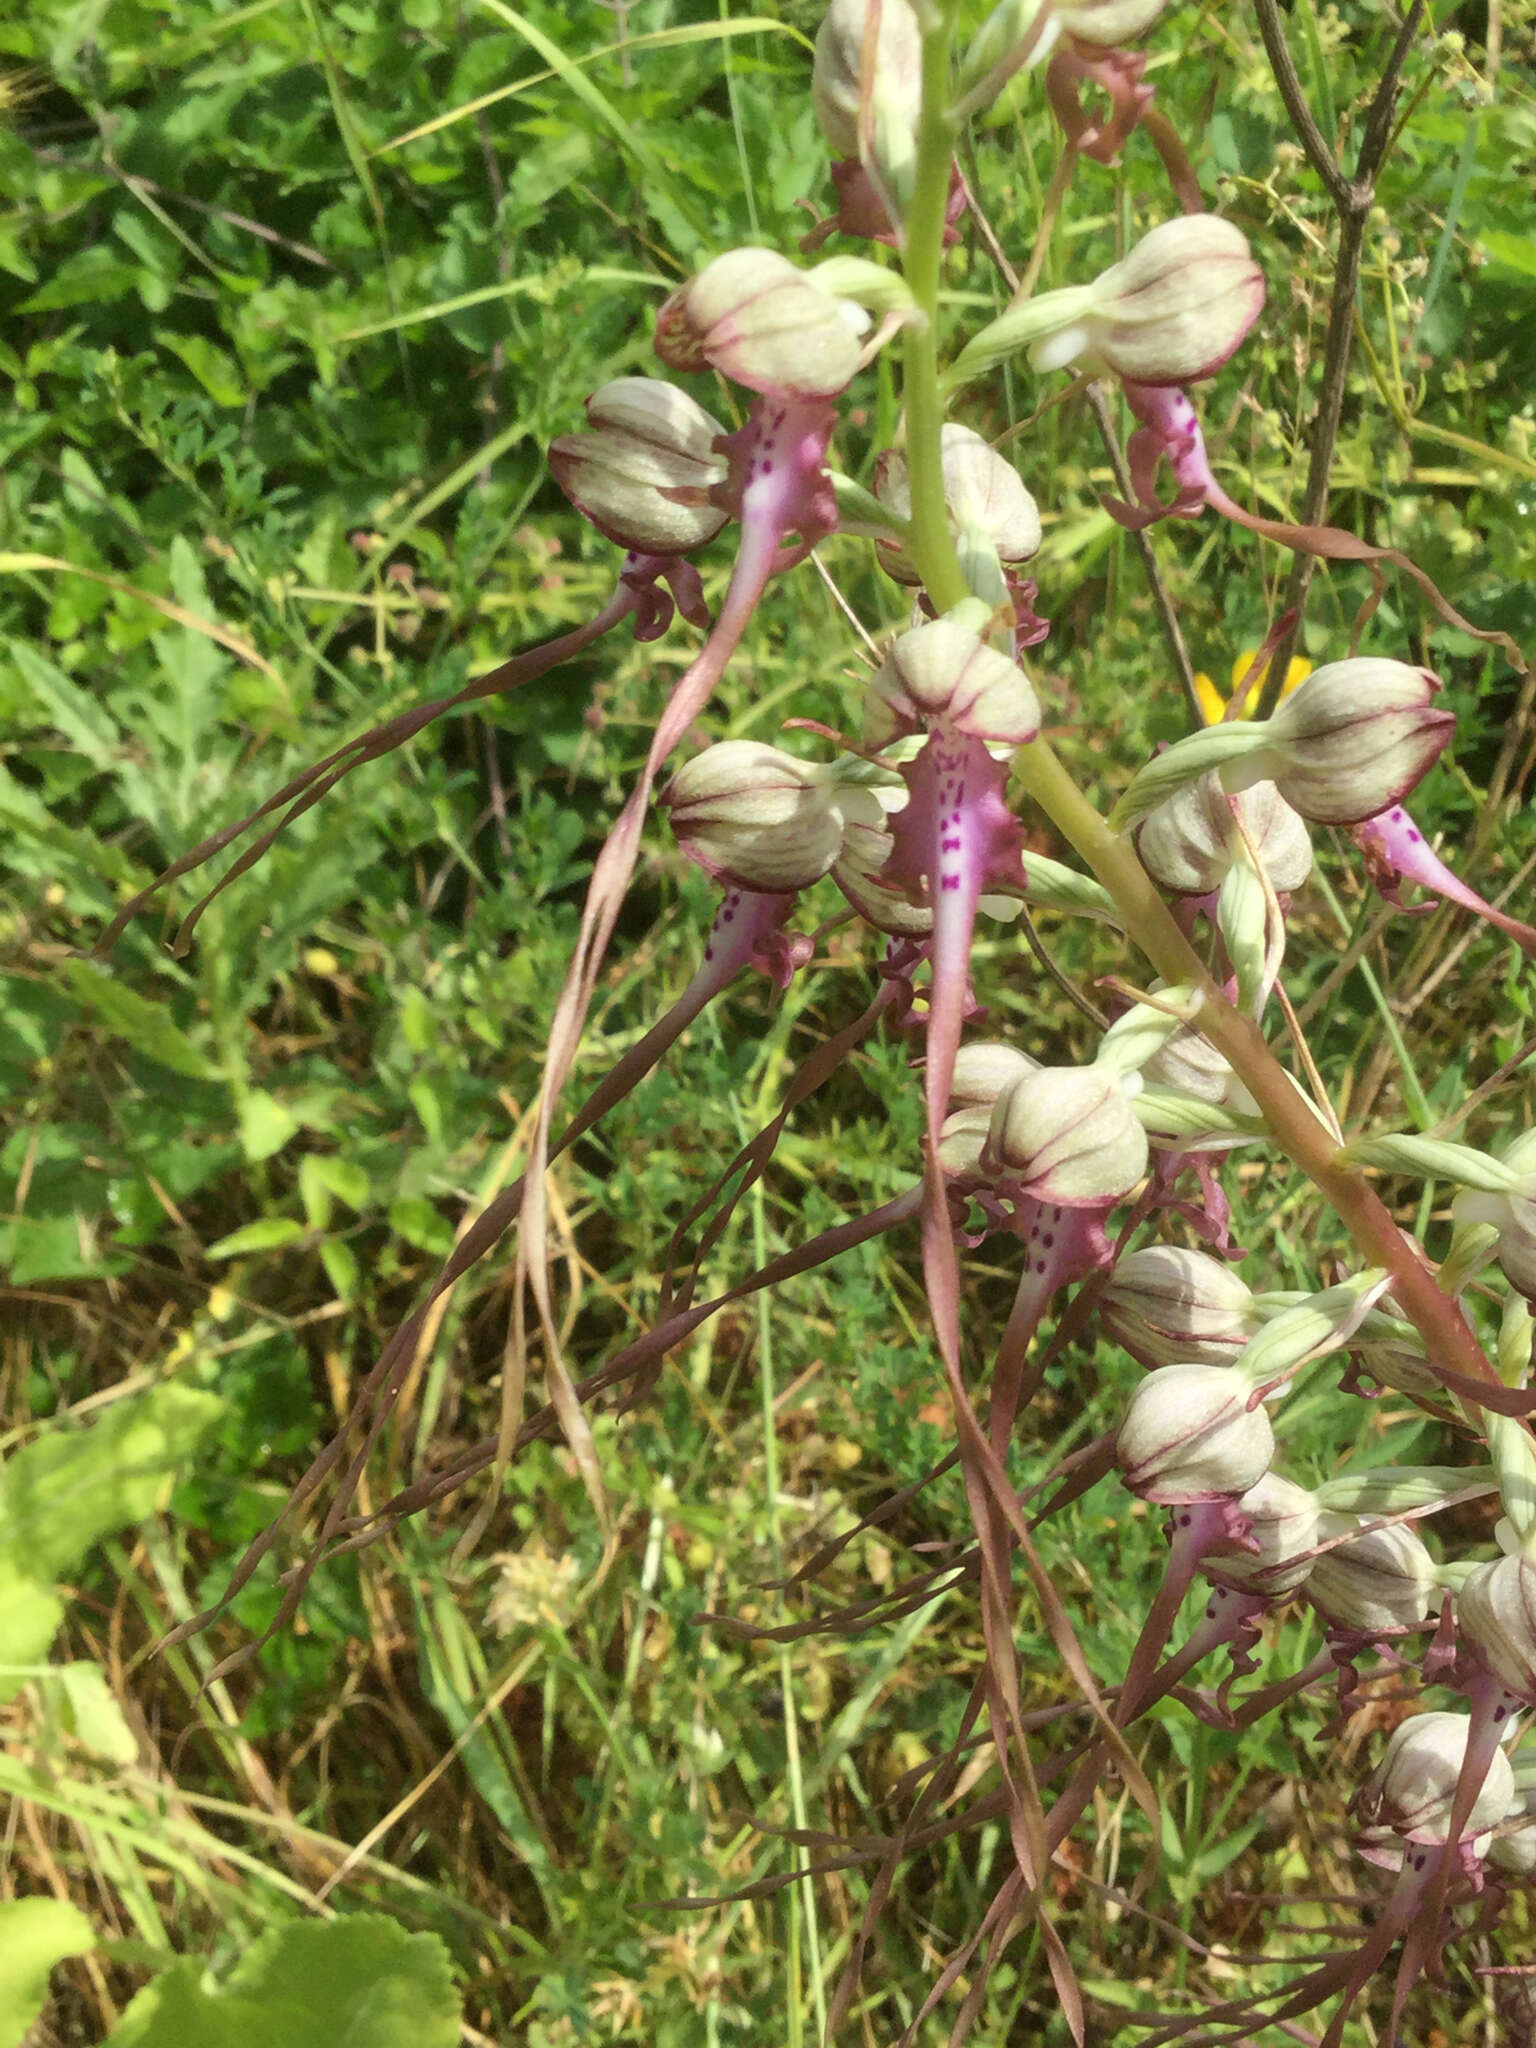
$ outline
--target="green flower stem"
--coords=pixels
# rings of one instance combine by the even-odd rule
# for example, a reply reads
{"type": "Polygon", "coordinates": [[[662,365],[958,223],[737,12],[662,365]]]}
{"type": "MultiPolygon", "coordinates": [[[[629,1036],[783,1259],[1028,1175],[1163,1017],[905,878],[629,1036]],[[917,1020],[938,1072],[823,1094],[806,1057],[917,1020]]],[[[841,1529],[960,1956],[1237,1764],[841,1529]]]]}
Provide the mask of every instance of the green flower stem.
{"type": "Polygon", "coordinates": [[[1298,1094],[1255,1023],[1227,1001],[1180,930],[1129,841],[1112,831],[1044,740],[1036,740],[1015,756],[1014,775],[1088,864],[1116,902],[1125,926],[1165,982],[1197,986],[1205,999],[1198,1020],[1200,1030],[1217,1047],[1256,1098],[1273,1139],[1329,1200],[1367,1260],[1392,1272],[1395,1299],[1423,1337],[1430,1357],[1468,1376],[1498,1386],[1498,1377],[1456,1304],[1439,1286],[1365,1178],[1339,1161],[1337,1143],[1298,1094]]]}
{"type": "Polygon", "coordinates": [[[941,459],[943,413],[937,358],[940,272],[955,130],[949,111],[949,65],[954,9],[948,5],[938,8],[923,35],[923,110],[919,126],[914,195],[905,220],[905,279],[923,318],[908,328],[905,342],[903,394],[906,412],[906,458],[912,506],[909,552],[935,605],[942,614],[969,594],[947,521],[941,459]]]}

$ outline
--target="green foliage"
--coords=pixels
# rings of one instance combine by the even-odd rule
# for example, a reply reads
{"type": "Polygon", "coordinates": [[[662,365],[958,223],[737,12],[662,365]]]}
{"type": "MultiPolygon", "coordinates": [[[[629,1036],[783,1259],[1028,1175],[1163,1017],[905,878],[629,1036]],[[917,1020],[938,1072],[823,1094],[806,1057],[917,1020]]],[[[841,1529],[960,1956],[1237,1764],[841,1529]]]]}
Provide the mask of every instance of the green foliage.
{"type": "MultiPolygon", "coordinates": [[[[208,910],[184,954],[145,916],[105,960],[84,957],[120,904],[173,858],[378,718],[441,693],[600,604],[618,560],[548,484],[542,450],[603,378],[647,368],[653,307],[701,259],[742,238],[793,244],[827,187],[804,89],[816,4],[770,0],[735,22],[689,0],[619,8],[32,2],[0,37],[0,325],[0,647],[0,1260],[17,1298],[3,1421],[26,1438],[0,1465],[0,1696],[17,1702],[0,1772],[98,1912],[122,2043],[393,2038],[345,1993],[375,1981],[423,2046],[457,2028],[443,1946],[463,1973],[470,2024],[511,2045],[807,2043],[867,1897],[867,1872],[711,1913],[662,1914],[656,1900],[733,1891],[791,1865],[782,1841],[745,1823],[883,1833],[901,1775],[956,1739],[981,1632],[965,1591],[892,1628],[764,1650],[699,1623],[704,1611],[774,1623],[868,1597],[957,1554],[966,1510],[953,1472],[851,1543],[811,1590],[765,1591],[949,1448],[910,1236],[870,1247],[699,1334],[622,1426],[597,1421],[618,1554],[606,1578],[580,1483],[545,1446],[510,1468],[486,1561],[454,1561],[465,1510],[451,1503],[321,1575],[296,1632],[226,1679],[212,1662],[268,1626],[303,1528],[241,1590],[215,1643],[155,1652],[167,1629],[217,1597],[473,1211],[511,1180],[587,872],[691,638],[610,646],[350,777],[208,910]],[[334,1891],[338,1924],[295,1924],[365,1839],[334,1891]],[[91,1407],[146,1371],[175,1378],[91,1407]]],[[[1527,228],[1536,139],[1528,6],[1504,6],[1505,66],[1489,100],[1475,22],[1416,50],[1368,250],[1331,516],[1419,558],[1468,614],[1529,640],[1536,625],[1536,293],[1527,228]]],[[[579,1366],[593,1370],[656,1311],[671,1223],[779,1100],[797,1064],[868,1001],[871,966],[833,930],[786,1006],[746,984],[560,1167],[579,1366]]],[[[1223,479],[1259,511],[1295,511],[1331,276],[1326,195],[1297,152],[1247,18],[1183,5],[1164,18],[1151,74],[1211,196],[1243,223],[1272,281],[1269,316],[1206,406],[1223,479]]],[[[1349,1079],[1351,1116],[1417,1099],[1437,1119],[1520,1047],[1531,996],[1510,948],[1440,916],[1377,930],[1351,855],[1295,908],[1296,1000],[1329,1083],[1349,1079]],[[1435,976],[1449,937],[1504,1015],[1470,1025],[1435,976]],[[1414,1062],[1418,1097],[1381,1049],[1387,1004],[1414,1062]]],[[[1135,552],[1098,505],[1109,474],[1081,409],[1054,407],[1013,448],[1047,510],[1040,693],[1068,764],[1113,783],[1185,722],[1135,552]]],[[[1169,1793],[1160,1847],[1184,1930],[1250,1941],[1239,1893],[1354,1885],[1334,1839],[1343,1782],[1306,1714],[1238,1745],[1159,1720],[1147,1735],[1169,1793]]],[[[907,1184],[921,1129],[906,1043],[874,1042],[793,1122],[768,1176],[705,1260],[709,1290],[907,1184]]],[[[1422,819],[1474,884],[1495,895],[1536,851],[1529,817],[1480,797],[1502,760],[1518,789],[1531,728],[1507,676],[1391,580],[1372,634],[1443,669],[1459,719],[1457,764],[1426,787],[1422,819]]],[[[493,1259],[448,1301],[375,1452],[372,1506],[498,1428],[505,1275],[493,1259]]],[[[786,711],[857,726],[859,650],[811,572],[776,588],[706,727],[770,739],[786,711]]],[[[894,2039],[941,1948],[974,1929],[1010,1849],[996,1826],[927,1849],[897,1886],[873,1940],[863,2027],[894,2039]]],[[[653,836],[576,1083],[595,1082],[692,971],[713,895],[653,836]]],[[[1099,1678],[1122,1671],[1165,1551],[1155,1520],[1098,1491],[1041,1532],[1099,1678]]],[[[1218,677],[1267,628],[1287,559],[1203,522],[1153,537],[1197,663],[1218,677]]],[[[1155,1845],[1128,1814],[1061,1874],[1060,1925],[1081,1956],[1126,1958],[1104,2000],[1170,1997],[1185,1963],[1093,1885],[1135,1886],[1155,1845]]],[[[1021,264],[1057,150],[1036,78],[1021,78],[967,167],[1004,249],[1021,264]]],[[[1062,285],[1166,209],[1161,170],[1141,134],[1118,169],[1080,163],[1041,280],[1062,285]]],[[[1126,1361],[1079,1344],[1055,1363],[1011,1454],[1022,1486],[1114,1423],[1126,1361]]],[[[1293,11],[1305,79],[1329,134],[1351,137],[1390,23],[1371,5],[1293,11]]],[[[978,949],[979,996],[1055,1058],[1086,1034],[1008,931],[978,949]]],[[[1396,1453],[1420,1423],[1302,1395],[1285,1418],[1292,1469],[1322,1476],[1349,1452],[1396,1453]]],[[[1278,1175],[1240,1180],[1235,1233],[1273,1246],[1273,1284],[1300,1285],[1335,1250],[1278,1175]]],[[[979,2039],[1063,2039],[1038,1949],[992,1980],[979,2039]]],[[[1340,565],[1315,584],[1304,644],[1314,660],[1343,651],[1370,580],[1340,565]]],[[[874,371],[838,439],[839,464],[861,478],[896,426],[890,374],[874,371]]],[[[869,624],[903,615],[860,541],[832,539],[822,560],[869,624]]],[[[956,331],[1007,296],[978,240],[953,253],[956,331]]],[[[1121,964],[1092,932],[1046,917],[1046,944],[1078,984],[1121,964]]],[[[973,394],[972,423],[999,432],[1043,395],[1017,370],[973,394]]],[[[1001,1326],[1012,1278],[990,1246],[967,1261],[979,1328],[1001,1326]]],[[[95,1980],[58,1972],[65,2039],[105,2032],[95,1980]]],[[[1527,1114],[1520,1082],[1481,1112],[1472,1142],[1527,1114]]],[[[722,540],[703,564],[716,603],[730,562],[722,540]]],[[[737,398],[701,379],[697,395],[735,423],[737,398]]],[[[169,892],[174,920],[219,864],[169,892]]]]}
{"type": "Polygon", "coordinates": [[[50,1973],[59,1961],[90,1949],[95,1943],[91,1926],[84,1914],[66,1901],[41,1896],[0,1901],[0,2048],[20,2048],[47,1999],[50,1973]]]}
{"type": "Polygon", "coordinates": [[[109,2039],[109,2048],[243,2048],[253,2040],[281,2040],[287,2048],[458,2048],[459,2007],[444,1946],[431,1934],[410,1934],[380,1916],[357,1915],[323,1924],[295,1924],[273,1929],[256,1942],[219,1986],[205,1989],[199,1965],[184,1962],[163,1973],[140,1992],[109,2039]]]}
{"type": "Polygon", "coordinates": [[[106,1534],[148,1516],[165,1492],[168,1483],[216,1421],[221,1405],[216,1396],[170,1382],[113,1404],[100,1419],[85,1429],[51,1431],[9,1457],[0,1468],[0,1565],[43,1581],[62,1577],[106,1534]]]}

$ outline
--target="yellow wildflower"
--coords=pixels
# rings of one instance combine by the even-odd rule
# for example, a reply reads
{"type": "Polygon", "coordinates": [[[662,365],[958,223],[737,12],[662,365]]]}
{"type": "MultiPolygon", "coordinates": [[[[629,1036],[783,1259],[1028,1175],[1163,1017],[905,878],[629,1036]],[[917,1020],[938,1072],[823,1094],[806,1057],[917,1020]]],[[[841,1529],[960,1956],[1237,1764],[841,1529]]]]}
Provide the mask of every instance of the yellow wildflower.
{"type": "MultiPolygon", "coordinates": [[[[1251,647],[1239,654],[1232,665],[1228,698],[1222,695],[1209,675],[1202,671],[1194,676],[1195,691],[1207,725],[1221,722],[1230,694],[1238,688],[1259,656],[1259,650],[1251,647]]],[[[1281,695],[1282,700],[1297,688],[1313,671],[1313,665],[1301,657],[1293,657],[1289,663],[1281,695]]],[[[1259,691],[1257,686],[1250,693],[1239,715],[1243,719],[1252,718],[1259,691]]]]}

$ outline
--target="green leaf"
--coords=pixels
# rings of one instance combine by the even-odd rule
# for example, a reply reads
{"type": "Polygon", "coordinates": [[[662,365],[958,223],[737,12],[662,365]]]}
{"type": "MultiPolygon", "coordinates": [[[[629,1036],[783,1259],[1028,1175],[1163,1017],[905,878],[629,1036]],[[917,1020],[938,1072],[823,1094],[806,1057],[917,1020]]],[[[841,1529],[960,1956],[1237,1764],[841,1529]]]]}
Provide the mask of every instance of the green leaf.
{"type": "Polygon", "coordinates": [[[1493,262],[1536,279],[1536,241],[1527,235],[1495,230],[1479,230],[1478,243],[1493,262]]]}
{"type": "Polygon", "coordinates": [[[63,1603],[50,1587],[19,1572],[10,1564],[0,1560],[0,1705],[15,1697],[27,1680],[29,1668],[43,1662],[63,1617],[63,1603]]]}
{"type": "Polygon", "coordinates": [[[270,1157],[282,1149],[299,1128],[298,1120],[287,1107],[265,1091],[254,1090],[243,1099],[240,1110],[240,1133],[246,1161],[253,1164],[270,1157]]]}
{"type": "Polygon", "coordinates": [[[339,1299],[350,1302],[356,1298],[360,1276],[358,1261],[350,1246],[344,1240],[331,1238],[320,1245],[320,1256],[323,1267],[339,1299]]]}
{"type": "Polygon", "coordinates": [[[293,1218],[278,1216],[259,1220],[238,1229],[207,1248],[207,1256],[211,1258],[229,1258],[281,1248],[293,1244],[307,1235],[305,1227],[293,1218]]]}
{"type": "Polygon", "coordinates": [[[80,1660],[54,1667],[48,1682],[59,1690],[59,1718],[64,1730],[95,1757],[120,1766],[132,1765],[138,1757],[138,1745],[100,1664],[80,1660]]]}
{"type": "Polygon", "coordinates": [[[108,970],[89,960],[74,960],[67,964],[66,975],[73,992],[82,1005],[95,1013],[99,1021],[152,1061],[190,1079],[217,1079],[218,1069],[169,1016],[168,1008],[115,980],[108,970]]]}
{"type": "Polygon", "coordinates": [[[122,738],[115,723],[87,691],[21,639],[10,639],[7,649],[30,691],[57,730],[98,769],[109,772],[116,766],[122,738]]]}
{"type": "Polygon", "coordinates": [[[458,2048],[460,2009],[444,1945],[434,1934],[410,1934],[383,1915],[355,1915],[328,1924],[298,1923],[271,1930],[249,1949],[224,1985],[205,1990],[200,1965],[184,1960],[136,1995],[106,2048],[248,2048],[254,2043],[281,2043],[283,2048],[458,2048]]]}
{"type": "Polygon", "coordinates": [[[183,1468],[193,1449],[221,1414],[224,1405],[216,1396],[171,1382],[117,1402],[87,1428],[56,1426],[0,1464],[0,1566],[28,1579],[47,1580],[61,1577],[77,1565],[100,1537],[141,1520],[153,1512],[169,1478],[183,1468]]]}
{"type": "Polygon", "coordinates": [[[94,1218],[74,1212],[36,1217],[23,1215],[0,1227],[0,1263],[12,1285],[25,1286],[57,1279],[97,1278],[125,1270],[130,1260],[103,1250],[94,1218]]]}
{"type": "Polygon", "coordinates": [[[332,1155],[312,1154],[304,1161],[314,1183],[354,1210],[361,1210],[369,1200],[370,1185],[366,1172],[354,1162],[332,1155]]]}
{"type": "Polygon", "coordinates": [[[49,1977],[54,1966],[64,1958],[86,1952],[96,1945],[90,1921],[74,1906],[54,1898],[26,1897],[0,1902],[0,2048],[18,2048],[41,2012],[49,1997],[49,1977]]]}
{"type": "Polygon", "coordinates": [[[392,1230],[415,1248],[438,1257],[445,1257],[453,1246],[454,1234],[450,1225],[425,1198],[413,1196],[401,1198],[390,1206],[388,1220],[392,1230]]]}
{"type": "Polygon", "coordinates": [[[248,394],[238,366],[228,354],[199,334],[180,335],[161,334],[160,342],[181,360],[217,405],[229,408],[243,407],[248,394]]]}
{"type": "Polygon", "coordinates": [[[85,247],[56,268],[46,282],[16,310],[23,313],[52,311],[80,305],[99,305],[125,296],[138,285],[141,275],[140,265],[120,259],[103,244],[85,247]]]}

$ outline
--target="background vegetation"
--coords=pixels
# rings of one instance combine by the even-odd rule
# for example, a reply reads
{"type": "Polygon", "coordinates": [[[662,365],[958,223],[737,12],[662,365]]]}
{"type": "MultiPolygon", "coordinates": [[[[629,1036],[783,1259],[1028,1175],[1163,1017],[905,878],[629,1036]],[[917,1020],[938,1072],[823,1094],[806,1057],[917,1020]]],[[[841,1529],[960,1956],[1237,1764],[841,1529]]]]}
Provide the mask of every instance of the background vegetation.
{"type": "MultiPolygon", "coordinates": [[[[780,1622],[899,1583],[965,1543],[960,1489],[942,1479],[843,1552],[812,1595],[771,1585],[948,1448],[910,1237],[869,1248],[700,1333],[633,1416],[598,1426],[622,1553],[606,1578],[581,1486],[557,1449],[514,1463],[485,1545],[455,1553],[474,1495],[323,1571],[297,1625],[223,1680],[207,1673],[271,1617],[276,1568],[258,1575],[210,1634],[159,1652],[163,1632],[214,1598],[461,1227],[515,1172],[584,877],[692,636],[613,644],[355,774],[209,910],[184,958],[148,916],[103,960],[88,952],[118,904],[181,851],[348,735],[591,613],[617,562],[552,488],[541,455],[599,381],[648,366],[652,309],[679,276],[743,238],[793,244],[827,193],[806,87],[817,0],[619,0],[619,5],[36,0],[0,28],[0,365],[12,388],[0,431],[0,781],[3,1362],[0,1366],[0,1895],[73,1904],[38,2042],[221,2042],[314,1914],[354,1916],[360,1972],[395,1983],[413,2038],[529,2044],[812,2042],[866,1899],[858,1869],[763,1900],[682,1914],[656,1905],[793,1867],[776,1827],[888,1832],[902,1774],[952,1739],[982,1637],[966,1590],[874,1632],[763,1647],[699,1622],[705,1610],[780,1622]]],[[[1496,0],[1436,14],[1412,59],[1368,252],[1332,516],[1415,555],[1472,618],[1535,640],[1536,7],[1496,0]]],[[[1275,1934],[1260,1895],[1359,1890],[1341,1818],[1374,1713],[1329,1745],[1321,1702],[1239,1740],[1158,1719],[1163,1921],[1128,1898],[1149,1857],[1143,1820],[1107,1798],[1059,1874],[1060,1910],[1088,1989],[1108,2005],[1167,2004],[1237,1968],[1179,1943],[1298,1954],[1330,1909],[1292,1904],[1275,1934]]],[[[799,1060],[868,1000],[873,959],[838,929],[785,999],[745,987],[556,1173],[577,1362],[589,1368],[651,1316],[671,1224],[776,1103],[799,1060]]],[[[1205,405],[1235,496],[1276,514],[1296,507],[1330,277],[1327,200],[1293,144],[1246,10],[1185,4],[1163,17],[1149,70],[1209,193],[1244,226],[1272,280],[1266,320],[1205,405]]],[[[1293,993],[1346,1109],[1428,1127],[1520,1048],[1533,1006],[1515,949],[1450,917],[1385,918],[1337,849],[1298,910],[1293,993]]],[[[1068,760],[1117,779],[1186,717],[1133,550],[1096,503],[1110,477],[1086,414],[1057,406],[1011,446],[1046,513],[1040,692],[1068,760]]],[[[1446,674],[1459,739],[1415,805],[1471,882],[1528,899],[1536,836],[1521,806],[1536,730],[1508,669],[1391,585],[1372,642],[1446,674]]],[[[801,1118],[709,1263],[712,1283],[902,1188],[914,1175],[920,1120],[903,1044],[882,1040],[801,1118]]],[[[848,723],[861,658],[832,586],[872,629],[903,616],[861,542],[835,540],[770,598],[711,729],[770,739],[788,714],[848,723]]],[[[372,1501],[495,1429],[507,1291],[496,1258],[462,1284],[425,1347],[365,1487],[372,1501]]],[[[889,2042],[988,1900],[1003,1843],[987,1828],[913,1857],[882,1915],[849,2041],[889,2042]]],[[[639,876],[582,1074],[596,1078],[692,971],[712,899],[657,829],[639,876]]],[[[1106,1487],[1048,1526],[1049,1559],[1102,1676],[1123,1660],[1161,1566],[1156,1522],[1106,1487]]],[[[1267,629],[1287,558],[1208,519],[1156,536],[1196,663],[1218,677],[1267,629]]],[[[968,170],[1002,245],[1022,264],[1058,147],[1035,79],[978,136],[968,170]]],[[[1325,134],[1348,139],[1392,23],[1376,4],[1296,1],[1289,32],[1325,134]]],[[[1118,171],[1080,167],[1042,276],[1072,282],[1170,206],[1141,136],[1118,171]]],[[[1362,1437],[1383,1458],[1447,1454],[1408,1404],[1318,1399],[1286,1406],[1290,1467],[1320,1477],[1362,1437]]],[[[1025,1481],[1107,1425],[1128,1364],[1079,1350],[1059,1363],[1015,1453],[1025,1481]]],[[[1235,1190],[1257,1284],[1312,1285],[1329,1248],[1301,1191],[1257,1168],[1235,1190]]],[[[991,947],[986,998],[1044,1056],[1069,1053],[1083,1027],[1008,936],[991,947]]],[[[1025,1943],[996,1978],[981,2040],[1065,2038],[1025,1943]]],[[[1343,652],[1365,581],[1336,571],[1316,585],[1304,641],[1314,659],[1343,652]]],[[[893,428],[886,369],[859,386],[837,452],[856,475],[893,428]]],[[[1415,2038],[1482,2039],[1486,2009],[1466,1953],[1415,2038]]],[[[1033,411],[1027,373],[973,393],[967,417],[994,434],[1033,411]]],[[[953,260],[957,312],[974,321],[1001,289],[974,235],[953,260]]],[[[1007,1302],[1006,1256],[985,1250],[972,1271],[977,1330],[1007,1302]]],[[[1076,978],[1110,964],[1076,928],[1048,937],[1076,978]]],[[[1474,1142],[1528,1117],[1515,1085],[1473,1118],[1474,1142]]],[[[32,2011],[0,1965],[0,2036],[17,2039],[32,2011]]],[[[1291,1622],[1275,1670],[1308,1651],[1291,1622]]]]}

